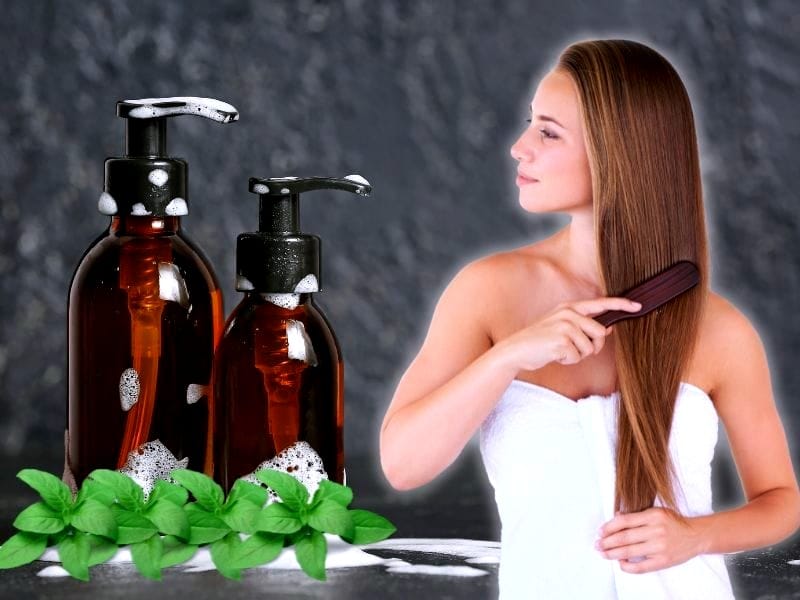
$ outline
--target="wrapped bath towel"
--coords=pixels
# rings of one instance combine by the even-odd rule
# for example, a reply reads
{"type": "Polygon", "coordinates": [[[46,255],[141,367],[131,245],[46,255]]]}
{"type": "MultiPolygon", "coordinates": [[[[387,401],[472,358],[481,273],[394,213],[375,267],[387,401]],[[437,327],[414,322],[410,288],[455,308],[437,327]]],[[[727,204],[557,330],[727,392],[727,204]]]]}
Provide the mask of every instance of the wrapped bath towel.
{"type": "MultiPolygon", "coordinates": [[[[500,600],[525,599],[568,600],[721,600],[734,598],[723,554],[704,554],[663,570],[636,574],[622,571],[617,560],[604,558],[594,547],[598,528],[613,517],[615,472],[616,414],[619,392],[607,396],[593,395],[576,402],[544,386],[514,380],[480,428],[480,450],[495,497],[502,526],[499,577],[500,600]]],[[[682,515],[697,516],[712,513],[711,466],[718,430],[718,416],[709,396],[701,388],[681,381],[668,445],[678,474],[677,501],[682,515]]],[[[655,506],[663,506],[658,497],[655,506]]]]}

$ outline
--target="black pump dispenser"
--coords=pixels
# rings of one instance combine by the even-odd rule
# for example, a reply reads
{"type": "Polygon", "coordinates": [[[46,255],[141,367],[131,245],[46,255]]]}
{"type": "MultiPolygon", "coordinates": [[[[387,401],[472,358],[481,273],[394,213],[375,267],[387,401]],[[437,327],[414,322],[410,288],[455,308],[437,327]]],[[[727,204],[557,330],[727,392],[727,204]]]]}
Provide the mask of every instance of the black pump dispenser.
{"type": "Polygon", "coordinates": [[[310,177],[306,178],[289,177],[261,179],[249,178],[249,191],[260,195],[259,231],[240,234],[237,239],[236,265],[237,269],[236,290],[241,291],[254,291],[266,293],[295,293],[316,292],[321,289],[320,268],[320,237],[301,233],[299,227],[299,196],[302,192],[324,189],[340,189],[368,197],[372,186],[360,175],[350,175],[343,178],[310,177]]]}
{"type": "Polygon", "coordinates": [[[188,214],[187,182],[187,164],[183,159],[166,156],[166,122],[168,117],[182,115],[200,116],[223,123],[239,120],[238,111],[228,103],[209,98],[187,97],[167,97],[117,101],[117,116],[126,118],[126,143],[125,156],[120,158],[108,158],[105,162],[105,177],[104,192],[99,199],[98,208],[102,214],[163,217],[170,216],[182,216],[188,214]]]}

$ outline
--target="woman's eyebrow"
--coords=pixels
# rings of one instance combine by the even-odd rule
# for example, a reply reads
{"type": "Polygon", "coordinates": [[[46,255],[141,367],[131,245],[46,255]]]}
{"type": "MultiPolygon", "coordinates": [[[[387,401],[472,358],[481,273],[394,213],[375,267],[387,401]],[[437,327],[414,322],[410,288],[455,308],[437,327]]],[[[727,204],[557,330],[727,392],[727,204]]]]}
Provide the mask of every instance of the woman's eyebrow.
{"type": "MultiPolygon", "coordinates": [[[[547,121],[552,122],[556,124],[560,127],[566,130],[567,128],[562,125],[561,123],[551,116],[541,114],[536,116],[536,118],[543,121],[547,121]]],[[[532,109],[533,108],[529,107],[529,111],[532,115],[532,109]]]]}

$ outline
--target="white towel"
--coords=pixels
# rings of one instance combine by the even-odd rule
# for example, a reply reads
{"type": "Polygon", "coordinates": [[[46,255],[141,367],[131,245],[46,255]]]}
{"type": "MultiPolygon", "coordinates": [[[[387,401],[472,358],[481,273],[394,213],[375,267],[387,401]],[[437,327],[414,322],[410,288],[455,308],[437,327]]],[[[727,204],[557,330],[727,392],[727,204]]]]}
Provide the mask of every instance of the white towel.
{"type": "MultiPolygon", "coordinates": [[[[616,416],[620,393],[607,396],[593,395],[576,402],[544,386],[514,380],[480,428],[480,449],[486,471],[493,488],[502,527],[499,578],[500,600],[524,599],[567,600],[723,600],[735,598],[722,554],[702,554],[678,565],[652,572],[635,574],[622,571],[617,560],[605,558],[594,547],[599,526],[613,518],[615,472],[616,416]]],[[[678,476],[677,501],[681,514],[692,517],[712,513],[711,466],[718,433],[718,416],[710,398],[701,388],[681,381],[668,445],[678,476]]],[[[655,506],[663,506],[658,497],[655,506]]]]}

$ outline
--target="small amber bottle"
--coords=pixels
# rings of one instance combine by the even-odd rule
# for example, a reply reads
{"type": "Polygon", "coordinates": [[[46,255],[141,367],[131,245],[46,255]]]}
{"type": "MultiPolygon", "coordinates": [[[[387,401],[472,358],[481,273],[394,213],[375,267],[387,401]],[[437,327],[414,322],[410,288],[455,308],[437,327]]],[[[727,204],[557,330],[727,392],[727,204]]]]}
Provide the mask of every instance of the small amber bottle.
{"type": "Polygon", "coordinates": [[[104,190],[97,205],[101,213],[111,216],[110,226],[86,251],[73,275],[68,304],[68,404],[65,443],[65,480],[77,487],[94,468],[123,469],[147,489],[153,480],[180,466],[210,472],[210,428],[209,387],[214,349],[222,333],[224,318],[222,295],[217,279],[207,259],[181,228],[181,216],[188,214],[186,161],[166,156],[166,118],[189,113],[228,123],[239,118],[234,107],[213,99],[184,97],[122,101],[117,104],[117,115],[126,119],[126,157],[106,159],[104,190]]]}
{"type": "Polygon", "coordinates": [[[214,479],[228,492],[237,478],[249,476],[258,468],[280,459],[285,471],[316,469],[338,483],[345,483],[343,436],[344,404],[344,372],[340,349],[331,326],[312,297],[321,289],[320,268],[320,238],[299,232],[299,194],[305,191],[323,189],[340,189],[366,196],[372,191],[368,181],[353,174],[341,180],[323,177],[250,179],[250,191],[260,195],[259,231],[241,234],[237,240],[237,289],[246,295],[228,318],[214,361],[212,383],[212,403],[214,410],[214,479]]]}

